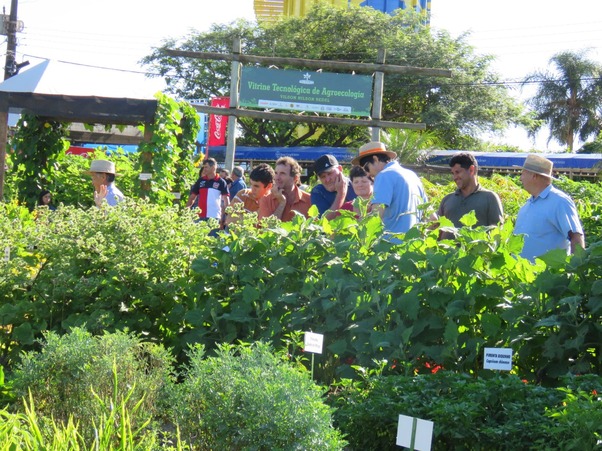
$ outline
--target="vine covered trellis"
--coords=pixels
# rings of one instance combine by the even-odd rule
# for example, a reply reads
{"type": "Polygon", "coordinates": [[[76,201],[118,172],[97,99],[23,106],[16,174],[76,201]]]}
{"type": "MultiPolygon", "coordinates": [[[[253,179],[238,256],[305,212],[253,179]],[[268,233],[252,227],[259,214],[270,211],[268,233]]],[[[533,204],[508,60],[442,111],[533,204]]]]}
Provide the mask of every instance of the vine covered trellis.
{"type": "MultiPolygon", "coordinates": [[[[193,157],[196,147],[196,137],[200,128],[198,115],[192,106],[183,100],[179,102],[161,93],[157,93],[157,107],[153,122],[145,126],[140,125],[144,130],[145,139],[139,146],[138,166],[139,172],[149,174],[149,178],[141,176],[139,193],[153,202],[166,205],[171,204],[175,193],[185,192],[188,182],[187,177],[193,170],[193,157]]],[[[31,209],[35,206],[40,189],[52,189],[59,164],[69,147],[68,136],[69,123],[57,121],[25,113],[21,117],[11,144],[13,150],[12,161],[12,171],[16,180],[15,187],[17,200],[31,209]]]]}

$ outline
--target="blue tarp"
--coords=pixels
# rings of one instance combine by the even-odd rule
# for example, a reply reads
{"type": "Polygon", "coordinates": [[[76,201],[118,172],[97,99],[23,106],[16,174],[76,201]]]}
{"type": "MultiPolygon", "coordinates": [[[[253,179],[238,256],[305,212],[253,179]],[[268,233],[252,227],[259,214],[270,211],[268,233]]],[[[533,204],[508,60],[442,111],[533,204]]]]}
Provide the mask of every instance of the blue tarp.
{"type": "MultiPolygon", "coordinates": [[[[313,161],[325,154],[331,154],[335,156],[340,163],[349,163],[357,154],[357,150],[353,149],[322,146],[320,147],[258,147],[236,146],[235,159],[238,161],[253,160],[274,161],[283,156],[289,156],[299,161],[313,161]]],[[[217,146],[209,148],[209,156],[221,160],[225,160],[226,146],[217,146]]]]}
{"type": "MultiPolygon", "coordinates": [[[[541,154],[553,162],[555,168],[560,169],[589,169],[602,162],[602,154],[571,154],[564,153],[560,154],[541,154]]],[[[522,166],[528,154],[529,153],[501,152],[471,152],[475,157],[480,167],[503,167],[522,166]]],[[[427,160],[427,164],[440,165],[447,165],[452,156],[460,151],[449,150],[451,151],[437,151],[432,153],[427,160]]]]}

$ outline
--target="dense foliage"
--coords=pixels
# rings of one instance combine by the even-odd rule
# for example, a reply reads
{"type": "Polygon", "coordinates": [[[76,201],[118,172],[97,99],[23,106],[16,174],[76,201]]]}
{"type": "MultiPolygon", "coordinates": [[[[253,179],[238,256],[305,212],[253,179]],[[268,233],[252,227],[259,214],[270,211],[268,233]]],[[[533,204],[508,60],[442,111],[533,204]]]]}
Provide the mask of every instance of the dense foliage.
{"type": "MultiPolygon", "coordinates": [[[[439,371],[456,374],[445,381],[425,379],[425,385],[464,386],[463,374],[471,375],[476,383],[493,377],[482,365],[483,347],[511,347],[515,353],[513,374],[531,384],[564,386],[566,374],[602,374],[601,360],[602,326],[602,246],[599,221],[587,213],[600,211],[600,185],[561,180],[554,182],[575,198],[587,231],[588,248],[568,258],[555,251],[534,266],[517,256],[523,240],[512,235],[512,219],[526,195],[510,178],[495,176],[480,182],[499,192],[508,216],[503,228],[460,228],[458,242],[439,242],[434,224],[423,224],[407,233],[403,244],[394,246],[380,240],[381,224],[374,216],[358,221],[349,213],[330,222],[316,217],[285,223],[270,219],[259,230],[252,214],[227,235],[209,236],[213,223],[196,223],[193,213],[177,206],[165,207],[132,199],[114,208],[91,209],[61,205],[55,212],[40,207],[33,212],[13,202],[0,204],[0,249],[5,251],[0,263],[0,347],[9,382],[0,385],[2,399],[10,402],[14,395],[15,368],[30,363],[44,335],[55,349],[78,348],[78,357],[38,358],[31,382],[15,384],[21,391],[44,380],[58,400],[65,380],[45,377],[42,372],[82,375],[69,369],[87,356],[88,334],[99,335],[127,330],[172,350],[184,378],[203,368],[216,370],[214,387],[225,377],[216,368],[238,369],[241,378],[252,377],[245,372],[260,356],[243,363],[234,360],[230,343],[266,341],[309,369],[311,360],[301,349],[304,330],[325,334],[324,354],[315,356],[314,376],[325,385],[375,370],[404,385],[406,379],[439,371]],[[58,338],[76,327],[86,328],[63,346],[58,338]],[[203,345],[208,355],[186,354],[189,345],[203,345]],[[221,360],[211,360],[216,350],[221,360]]],[[[541,419],[544,429],[565,443],[575,438],[568,424],[579,420],[587,441],[595,434],[600,403],[577,392],[542,391],[554,423],[541,419]]],[[[524,412],[528,405],[507,397],[483,413],[467,391],[455,390],[465,405],[465,414],[448,403],[436,404],[460,424],[487,415],[491,429],[480,429],[476,440],[485,442],[527,423],[502,423],[503,416],[495,406],[535,418],[542,411],[524,412]]],[[[359,438],[342,423],[360,420],[366,411],[352,412],[356,396],[371,397],[371,384],[343,385],[344,400],[333,404],[340,410],[339,425],[353,442],[359,438]]],[[[4,416],[7,425],[51,426],[45,416],[54,399],[37,391],[28,411],[4,416]],[[31,417],[34,400],[43,417],[31,417]]],[[[190,440],[195,416],[182,410],[192,399],[198,376],[186,392],[173,389],[169,403],[185,435],[172,437],[190,440]]],[[[471,440],[469,432],[439,418],[438,440],[457,450],[471,440]]],[[[453,186],[442,186],[424,181],[434,206],[453,186]]],[[[111,413],[91,404],[89,417],[108,426],[111,413]]],[[[378,395],[376,411],[404,413],[395,404],[377,405],[386,397],[378,395]]],[[[128,422],[133,425],[137,414],[123,398],[114,401],[127,410],[128,422]]],[[[65,420],[69,396],[54,406],[64,412],[54,418],[65,420]]],[[[108,373],[109,357],[93,361],[108,373]]],[[[105,378],[98,377],[98,391],[112,387],[105,378]]],[[[75,434],[73,425],[66,421],[60,434],[75,434]]],[[[208,412],[206,418],[221,422],[221,412],[208,412]]],[[[512,380],[501,380],[499,387],[514,387],[512,380]]],[[[383,422],[388,434],[395,417],[383,422]]],[[[469,215],[464,220],[470,226],[475,218],[469,215]]],[[[439,227],[453,226],[441,220],[439,227]]]]}
{"type": "MultiPolygon", "coordinates": [[[[473,144],[480,132],[501,130],[510,123],[521,120],[521,110],[511,98],[489,66],[492,57],[476,55],[462,37],[454,39],[444,31],[434,32],[421,23],[421,17],[399,9],[397,15],[390,15],[368,8],[334,8],[321,4],[314,7],[303,18],[289,17],[270,24],[237,22],[230,25],[215,25],[207,32],[193,33],[180,39],[170,39],[144,59],[152,71],[166,78],[170,92],[187,99],[219,96],[229,93],[230,64],[226,62],[167,56],[165,50],[178,48],[187,51],[231,53],[233,38],[238,35],[242,40],[242,54],[375,63],[379,48],[387,49],[386,62],[393,65],[452,69],[453,79],[408,75],[386,75],[384,83],[383,119],[404,122],[422,122],[439,134],[448,148],[460,149],[473,144]]],[[[347,146],[366,141],[366,130],[356,127],[317,126],[309,124],[298,130],[297,125],[275,121],[243,119],[239,120],[243,135],[240,142],[249,145],[328,145],[347,146]]],[[[283,67],[278,68],[304,70],[300,67],[283,67]]]]}
{"type": "Polygon", "coordinates": [[[183,382],[175,387],[171,400],[173,416],[180,427],[184,440],[196,449],[209,449],[238,450],[248,449],[267,450],[305,450],[314,449],[335,450],[342,449],[345,443],[339,432],[332,428],[331,421],[332,410],[323,403],[323,392],[310,380],[306,371],[302,371],[285,361],[286,355],[274,355],[268,346],[262,343],[250,345],[231,346],[225,345],[220,346],[215,356],[205,356],[202,347],[195,347],[190,353],[190,361],[183,376],[183,382]]]}
{"type": "Polygon", "coordinates": [[[181,195],[175,198],[176,202],[183,203],[188,196],[182,194],[187,192],[194,169],[192,164],[193,156],[196,150],[196,137],[200,129],[199,117],[194,108],[184,101],[178,102],[163,94],[157,94],[158,104],[154,121],[149,128],[150,140],[142,142],[139,147],[139,159],[137,169],[142,173],[151,174],[151,179],[140,182],[140,195],[147,198],[154,203],[165,205],[171,205],[174,201],[174,195],[181,195]]]}
{"type": "MultiPolygon", "coordinates": [[[[120,150],[109,154],[101,145],[90,158],[109,159],[115,163],[118,176],[116,183],[119,189],[129,198],[146,197],[156,204],[168,206],[176,202],[184,203],[187,196],[183,194],[178,202],[175,193],[186,193],[196,175],[192,160],[196,147],[196,139],[200,126],[198,116],[194,108],[184,101],[177,102],[165,95],[157,93],[158,106],[154,121],[144,133],[150,140],[141,143],[137,154],[127,154],[120,150]],[[140,172],[150,173],[150,180],[140,181],[140,172]]],[[[8,171],[6,175],[5,200],[15,199],[33,209],[37,204],[41,190],[48,190],[53,194],[54,204],[93,206],[93,190],[90,177],[84,173],[89,169],[89,160],[76,156],[64,154],[69,147],[68,136],[68,124],[25,114],[21,118],[11,144],[15,151],[7,155],[8,171]]]]}
{"type": "Polygon", "coordinates": [[[50,185],[54,175],[59,172],[59,163],[69,145],[65,139],[68,124],[34,116],[30,114],[24,113],[19,120],[15,134],[12,140],[12,145],[14,149],[14,155],[12,159],[14,178],[14,188],[17,196],[31,208],[35,206],[40,191],[50,185]]]}
{"type": "Polygon", "coordinates": [[[344,387],[328,400],[335,408],[335,425],[345,432],[351,450],[395,450],[398,416],[401,414],[434,421],[433,450],[534,450],[549,449],[576,450],[595,449],[597,441],[602,439],[602,403],[597,394],[602,390],[602,378],[578,377],[562,381],[569,389],[552,389],[525,383],[515,376],[496,375],[489,378],[476,379],[443,371],[433,374],[411,377],[403,376],[371,377],[352,386],[344,387]]]}
{"type": "MultiPolygon", "coordinates": [[[[214,239],[207,235],[213,224],[195,223],[193,213],[174,207],[166,209],[142,202],[128,202],[116,208],[83,210],[66,206],[54,212],[39,209],[35,218],[22,208],[3,203],[1,243],[10,256],[2,262],[1,304],[0,309],[2,355],[6,362],[15,362],[21,349],[29,349],[45,329],[63,333],[73,326],[83,326],[96,333],[127,328],[173,348],[181,360],[188,343],[203,343],[209,351],[224,342],[269,340],[278,348],[291,333],[312,330],[326,335],[326,352],[317,359],[316,376],[325,383],[353,374],[352,365],[371,366],[374,359],[399,362],[394,371],[407,374],[427,370],[425,363],[441,365],[449,370],[478,374],[482,371],[482,349],[486,346],[508,346],[516,350],[515,369],[522,378],[552,383],[567,372],[600,373],[601,314],[599,277],[602,266],[602,245],[597,242],[568,259],[556,252],[535,266],[517,257],[523,239],[512,235],[512,220],[500,228],[461,228],[458,242],[437,242],[438,231],[424,225],[409,232],[403,244],[395,247],[380,241],[381,224],[375,216],[358,221],[347,213],[330,222],[316,218],[272,225],[257,231],[253,219],[214,239]]],[[[439,226],[452,227],[444,219],[439,226]]]]}
{"type": "Polygon", "coordinates": [[[322,390],[312,382],[307,371],[275,353],[265,344],[223,346],[215,356],[205,356],[199,346],[190,351],[190,362],[176,384],[171,353],[161,346],[122,332],[94,336],[79,327],[61,336],[49,332],[40,343],[41,351],[26,353],[13,378],[16,394],[23,397],[23,403],[16,402],[0,411],[0,441],[5,449],[36,450],[40,449],[153,450],[185,449],[206,450],[255,449],[259,450],[298,449],[341,449],[345,443],[332,425],[332,408],[324,403],[322,390]]]}
{"type": "Polygon", "coordinates": [[[62,207],[53,212],[43,208],[36,211],[36,219],[25,208],[2,203],[0,244],[11,255],[0,264],[0,296],[3,300],[0,311],[2,325],[11,325],[0,330],[3,358],[5,362],[13,361],[19,354],[21,346],[28,348],[48,329],[62,333],[75,326],[83,326],[95,333],[127,329],[148,335],[152,341],[159,341],[178,350],[186,346],[181,335],[186,326],[182,317],[188,303],[194,303],[196,293],[191,278],[191,264],[203,247],[209,227],[207,223],[195,224],[192,211],[181,212],[177,207],[165,208],[142,202],[126,203],[114,208],[84,210],[72,207],[62,207]]]}
{"type": "Polygon", "coordinates": [[[152,420],[156,421],[164,407],[160,405],[166,391],[173,382],[171,374],[173,358],[162,346],[141,340],[121,332],[96,336],[80,328],[75,328],[72,332],[59,336],[54,333],[45,333],[41,351],[25,353],[14,374],[14,387],[18,399],[26,399],[30,396],[34,399],[36,412],[45,418],[50,418],[65,425],[74,418],[77,422],[80,434],[91,443],[95,436],[96,423],[110,407],[122,404],[129,413],[129,426],[140,431],[152,420]]]}

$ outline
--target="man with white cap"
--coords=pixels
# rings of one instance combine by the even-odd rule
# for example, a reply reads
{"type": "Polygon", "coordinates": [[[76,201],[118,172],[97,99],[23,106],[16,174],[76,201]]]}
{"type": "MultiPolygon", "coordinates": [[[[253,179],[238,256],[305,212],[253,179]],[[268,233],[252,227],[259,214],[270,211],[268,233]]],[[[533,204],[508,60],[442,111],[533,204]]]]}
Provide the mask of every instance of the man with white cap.
{"type": "Polygon", "coordinates": [[[314,163],[314,171],[321,183],[316,185],[310,193],[312,205],[316,205],[320,214],[323,215],[326,211],[331,210],[327,217],[329,219],[336,217],[338,211],[345,202],[351,201],[356,198],[351,182],[343,173],[342,167],[334,155],[328,154],[319,157],[314,163]]]}
{"type": "Polygon", "coordinates": [[[523,166],[520,178],[524,188],[531,196],[521,208],[516,219],[514,231],[515,234],[524,234],[524,247],[520,255],[532,261],[536,258],[553,249],[565,249],[567,254],[575,251],[576,246],[585,247],[583,229],[574,203],[570,197],[552,185],[552,174],[553,162],[542,156],[532,154],[527,156],[523,166]]]}
{"type": "MultiPolygon", "coordinates": [[[[396,160],[397,155],[393,151],[388,151],[382,142],[371,142],[362,146],[359,150],[359,155],[351,161],[354,166],[362,166],[374,179],[374,193],[372,203],[372,211],[377,211],[381,218],[386,232],[393,233],[404,233],[417,223],[420,217],[419,206],[428,200],[420,178],[412,171],[402,167],[396,160]]],[[[399,239],[389,237],[390,242],[399,243],[399,239]]]]}
{"type": "Polygon", "coordinates": [[[94,187],[94,201],[96,206],[100,208],[104,199],[109,206],[114,206],[124,200],[124,196],[120,190],[116,187],[114,182],[116,176],[115,165],[113,162],[105,160],[93,160],[90,166],[90,170],[86,172],[91,176],[94,187]]]}

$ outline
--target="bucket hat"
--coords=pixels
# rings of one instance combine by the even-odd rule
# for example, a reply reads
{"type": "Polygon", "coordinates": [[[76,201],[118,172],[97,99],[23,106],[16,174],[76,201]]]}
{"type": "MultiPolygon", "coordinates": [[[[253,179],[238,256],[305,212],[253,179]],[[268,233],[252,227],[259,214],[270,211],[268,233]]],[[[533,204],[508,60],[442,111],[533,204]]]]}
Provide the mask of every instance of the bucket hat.
{"type": "Polygon", "coordinates": [[[97,173],[105,173],[117,175],[121,175],[115,172],[115,165],[113,162],[105,160],[92,160],[89,171],[85,171],[86,174],[97,173]]]}
{"type": "MultiPolygon", "coordinates": [[[[529,154],[526,158],[524,163],[522,169],[527,170],[534,173],[551,179],[556,179],[552,176],[553,162],[542,156],[534,154],[529,154]]],[[[515,166],[516,167],[520,167],[522,166],[515,166]]]]}

